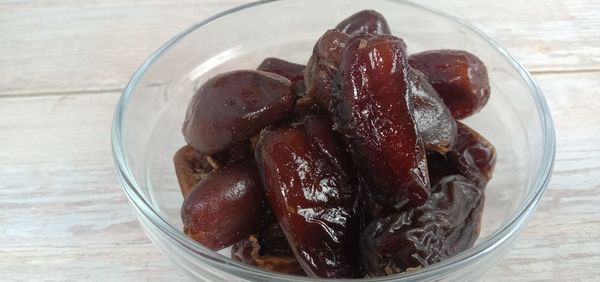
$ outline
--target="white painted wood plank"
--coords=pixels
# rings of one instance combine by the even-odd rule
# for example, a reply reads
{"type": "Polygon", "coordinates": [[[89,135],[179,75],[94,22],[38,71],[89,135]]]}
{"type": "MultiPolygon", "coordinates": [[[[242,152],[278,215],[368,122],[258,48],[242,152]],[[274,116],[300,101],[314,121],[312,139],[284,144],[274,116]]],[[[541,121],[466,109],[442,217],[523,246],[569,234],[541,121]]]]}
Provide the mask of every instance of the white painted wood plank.
{"type": "Polygon", "coordinates": [[[116,180],[110,145],[110,123],[119,93],[103,93],[90,95],[57,95],[37,97],[0,99],[0,213],[0,281],[152,281],[185,280],[185,274],[181,272],[151,244],[141,229],[125,195],[116,180]]]}
{"type": "MultiPolygon", "coordinates": [[[[245,0],[162,1],[158,0],[128,1],[85,1],[62,0],[58,1],[2,1],[0,5],[0,95],[15,95],[35,93],[56,93],[115,90],[122,89],[138,66],[155,50],[173,36],[191,25],[220,11],[251,1],[245,0]]],[[[533,0],[529,1],[513,0],[498,1],[492,0],[467,0],[457,1],[429,0],[422,3],[454,14],[472,23],[492,36],[510,51],[532,71],[541,72],[592,70],[600,69],[600,16],[600,1],[560,0],[533,0]]]]}
{"type": "Polygon", "coordinates": [[[79,92],[83,90],[121,90],[133,73],[147,57],[172,37],[193,24],[219,12],[252,1],[244,0],[162,1],[151,0],[135,1],[83,1],[64,0],[60,1],[14,1],[0,5],[0,84],[0,94],[11,94],[61,92],[79,92]]]}
{"type": "Polygon", "coordinates": [[[585,74],[557,74],[537,76],[548,101],[556,127],[557,141],[557,150],[555,168],[549,188],[538,210],[515,247],[501,263],[486,275],[486,281],[596,281],[600,276],[600,207],[597,200],[600,193],[600,144],[597,140],[600,136],[600,126],[598,114],[600,103],[596,91],[600,86],[600,73],[589,73],[585,74]]]}
{"type": "Polygon", "coordinates": [[[476,26],[497,41],[511,53],[532,72],[544,73],[566,71],[571,72],[581,70],[600,70],[600,35],[600,0],[541,0],[527,1],[511,0],[507,1],[487,0],[463,0],[459,1],[427,0],[420,3],[448,12],[476,26]]]}

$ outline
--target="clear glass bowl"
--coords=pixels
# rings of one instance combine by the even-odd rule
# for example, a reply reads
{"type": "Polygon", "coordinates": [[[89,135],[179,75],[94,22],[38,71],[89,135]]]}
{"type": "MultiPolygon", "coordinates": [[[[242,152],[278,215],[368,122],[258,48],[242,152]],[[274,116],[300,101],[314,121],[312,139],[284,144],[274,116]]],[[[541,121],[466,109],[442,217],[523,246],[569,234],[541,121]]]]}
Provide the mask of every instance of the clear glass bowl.
{"type": "Polygon", "coordinates": [[[440,263],[413,272],[387,277],[364,279],[370,281],[402,281],[473,280],[490,268],[507,253],[536,208],[550,179],[555,151],[554,131],[549,111],[539,88],[530,75],[518,62],[486,35],[456,18],[409,2],[386,0],[365,1],[353,0],[263,1],[242,6],[217,15],[194,26],[175,37],[152,55],[134,75],[124,91],[115,113],[112,135],[113,152],[119,178],[146,233],[158,248],[198,281],[309,281],[314,279],[271,273],[230,260],[227,252],[215,253],[181,233],[180,207],[182,200],[171,157],[184,144],[181,128],[189,99],[203,82],[216,74],[237,69],[253,69],[266,57],[277,57],[299,63],[306,63],[316,40],[327,30],[346,17],[362,9],[374,9],[384,14],[394,34],[405,39],[410,53],[431,49],[462,49],[478,55],[488,66],[492,91],[491,99],[483,111],[464,121],[489,139],[497,148],[498,160],[493,180],[488,184],[480,239],[473,248],[440,263]]]}

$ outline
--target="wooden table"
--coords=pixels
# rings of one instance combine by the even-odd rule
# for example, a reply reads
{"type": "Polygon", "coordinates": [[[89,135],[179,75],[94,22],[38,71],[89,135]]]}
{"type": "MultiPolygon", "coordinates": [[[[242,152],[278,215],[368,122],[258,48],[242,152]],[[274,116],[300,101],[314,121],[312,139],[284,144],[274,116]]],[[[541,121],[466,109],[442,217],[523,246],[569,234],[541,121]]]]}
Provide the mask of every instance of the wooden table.
{"type": "MultiPolygon", "coordinates": [[[[106,281],[186,281],[184,275],[150,243],[142,231],[115,177],[110,146],[110,123],[117,99],[131,75],[149,54],[182,29],[217,12],[248,2],[244,0],[185,0],[176,2],[156,0],[134,0],[78,1],[73,0],[33,1],[1,0],[0,5],[0,280],[17,281],[101,280],[106,281]]],[[[485,276],[485,281],[594,281],[600,278],[600,112],[600,1],[558,0],[472,0],[452,1],[436,0],[425,3],[464,18],[495,38],[531,71],[543,88],[555,121],[558,143],[555,170],[549,190],[535,216],[514,248],[505,259],[485,276]]]]}

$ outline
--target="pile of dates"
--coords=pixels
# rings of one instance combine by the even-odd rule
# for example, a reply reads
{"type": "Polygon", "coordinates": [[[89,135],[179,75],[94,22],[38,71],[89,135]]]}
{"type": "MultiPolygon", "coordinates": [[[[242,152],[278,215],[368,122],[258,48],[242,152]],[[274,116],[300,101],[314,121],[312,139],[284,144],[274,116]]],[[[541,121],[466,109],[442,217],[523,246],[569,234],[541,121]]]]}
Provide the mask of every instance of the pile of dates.
{"type": "Polygon", "coordinates": [[[306,65],[300,65],[269,57],[255,70],[241,70],[220,74],[204,83],[191,100],[182,130],[187,145],[176,153],[174,159],[177,176],[185,198],[181,211],[185,234],[209,248],[217,251],[230,246],[233,259],[264,269],[289,274],[328,278],[358,278],[390,275],[437,263],[471,247],[479,236],[485,187],[492,176],[496,158],[495,147],[477,132],[459,121],[480,111],[488,101],[490,89],[486,67],[474,54],[455,50],[434,50],[408,55],[405,41],[390,34],[390,28],[382,15],[374,11],[362,11],[344,20],[319,38],[306,65]]]}

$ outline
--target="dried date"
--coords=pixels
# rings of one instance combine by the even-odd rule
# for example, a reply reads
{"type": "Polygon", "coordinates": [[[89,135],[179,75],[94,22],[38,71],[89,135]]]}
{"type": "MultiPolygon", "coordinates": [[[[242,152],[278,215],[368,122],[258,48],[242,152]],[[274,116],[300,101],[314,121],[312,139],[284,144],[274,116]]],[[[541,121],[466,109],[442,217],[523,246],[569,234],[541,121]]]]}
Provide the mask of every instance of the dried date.
{"type": "Polygon", "coordinates": [[[360,220],[356,187],[352,187],[347,180],[347,172],[343,171],[344,165],[340,163],[336,145],[331,143],[333,139],[328,131],[321,131],[328,126],[320,123],[317,118],[309,119],[303,123],[285,127],[265,129],[256,148],[256,158],[258,162],[270,205],[284,232],[301,266],[309,276],[329,278],[344,278],[361,277],[356,246],[358,238],[360,220]],[[308,132],[319,132],[312,135],[308,132]]]}
{"type": "Polygon", "coordinates": [[[409,61],[410,65],[423,73],[442,98],[455,119],[463,119],[481,110],[486,104],[490,96],[490,88],[487,70],[482,61],[474,55],[465,51],[453,50],[432,50],[415,54],[410,56],[409,61]]]}
{"type": "Polygon", "coordinates": [[[254,162],[246,160],[242,160],[215,170],[195,186],[193,190],[184,201],[181,211],[181,216],[186,234],[211,249],[219,250],[235,243],[261,230],[267,222],[272,220],[258,171],[254,162]]]}
{"type": "Polygon", "coordinates": [[[391,34],[389,26],[385,18],[379,13],[375,11],[371,10],[363,10],[345,19],[335,27],[340,31],[346,33],[352,36],[357,35],[364,33],[379,34],[377,35],[391,34]]]}
{"type": "Polygon", "coordinates": [[[313,53],[307,65],[305,73],[305,79],[307,95],[313,98],[322,110],[328,111],[332,94],[335,89],[334,79],[337,74],[341,58],[341,53],[350,38],[346,33],[333,29],[326,32],[317,42],[313,49],[313,53]]]}
{"type": "Polygon", "coordinates": [[[368,225],[361,235],[361,253],[363,257],[365,267],[369,275],[374,276],[389,275],[406,271],[407,269],[430,265],[464,250],[473,244],[478,235],[478,223],[481,217],[481,209],[483,202],[483,191],[463,176],[457,175],[445,177],[433,187],[432,194],[429,200],[422,206],[418,208],[392,214],[377,220],[368,225]]]}
{"type": "Polygon", "coordinates": [[[409,79],[411,92],[413,96],[414,106],[414,117],[417,127],[419,133],[427,150],[432,150],[444,154],[450,150],[455,144],[457,132],[456,123],[443,101],[437,92],[429,83],[424,75],[418,71],[411,68],[409,72],[409,79]]]}
{"type": "Polygon", "coordinates": [[[359,37],[353,38],[343,52],[340,67],[340,91],[334,93],[330,110],[334,121],[334,125],[349,145],[355,158],[364,170],[378,191],[372,194],[383,194],[384,206],[399,206],[405,203],[412,207],[422,205],[429,196],[429,182],[424,145],[418,133],[413,114],[413,105],[407,76],[409,68],[407,62],[405,44],[401,39],[391,36],[373,36],[367,39],[359,37]]]}
{"type": "Polygon", "coordinates": [[[261,129],[284,118],[292,111],[295,99],[295,92],[289,79],[275,74],[260,71],[242,70],[219,75],[209,80],[199,89],[190,102],[182,131],[186,142],[203,154],[210,155],[217,153],[236,143],[243,141],[260,132],[261,129]]]}

